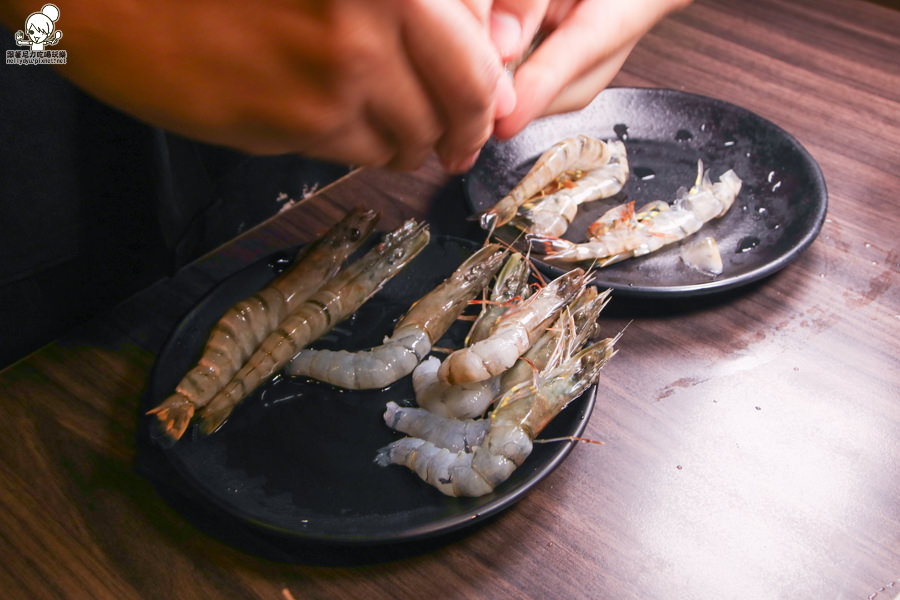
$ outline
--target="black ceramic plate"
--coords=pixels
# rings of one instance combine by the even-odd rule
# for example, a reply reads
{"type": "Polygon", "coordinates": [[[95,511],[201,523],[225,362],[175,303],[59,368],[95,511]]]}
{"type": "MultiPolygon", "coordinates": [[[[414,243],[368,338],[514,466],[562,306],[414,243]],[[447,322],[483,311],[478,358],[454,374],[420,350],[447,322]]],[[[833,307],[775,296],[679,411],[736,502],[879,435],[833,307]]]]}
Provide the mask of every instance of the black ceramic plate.
{"type": "MultiPolygon", "coordinates": [[[[267,532],[305,541],[360,545],[417,540],[474,525],[516,502],[565,458],[573,446],[571,441],[536,444],[530,458],[491,494],[478,498],[448,498],[430,487],[403,466],[378,467],[373,461],[377,449],[401,436],[386,427],[381,416],[389,399],[410,406],[413,395],[408,376],[384,391],[345,392],[320,383],[282,379],[267,383],[238,406],[228,422],[216,433],[205,438],[192,427],[179,442],[163,449],[168,461],[203,502],[210,502],[233,517],[267,532]]],[[[421,254],[352,317],[317,343],[317,347],[359,349],[376,345],[411,304],[450,274],[477,247],[472,242],[437,235],[421,254]]],[[[273,278],[287,253],[262,260],[221,283],[187,315],[160,353],[151,378],[145,409],[155,406],[166,397],[197,358],[212,325],[230,305],[256,291],[273,278]]],[[[578,436],[583,432],[595,401],[596,388],[592,388],[558,415],[541,437],[578,436]]],[[[438,344],[444,346],[459,346],[466,332],[463,323],[456,324],[438,344]]],[[[146,417],[145,424],[159,440],[154,417],[146,417]]]]}
{"type": "MultiPolygon", "coordinates": [[[[691,187],[696,176],[698,159],[702,159],[714,180],[725,171],[733,168],[744,182],[738,199],[726,215],[705,225],[701,231],[716,237],[722,256],[725,271],[714,279],[688,267],[680,259],[680,244],[675,243],[647,256],[628,260],[597,271],[596,285],[613,288],[622,294],[652,297],[708,294],[748,284],[780,270],[809,246],[820,230],[825,217],[827,201],[826,185],[816,161],[790,134],[756,114],[726,102],[673,90],[625,88],[606,89],[585,110],[538,120],[508,142],[489,142],[464,182],[471,210],[477,214],[491,207],[522,178],[539,155],[555,143],[572,135],[585,134],[604,139],[623,139],[628,152],[631,175],[622,192],[612,198],[584,204],[564,238],[584,242],[588,226],[611,206],[633,199],[637,207],[654,199],[672,200],[679,187],[691,187]]],[[[540,267],[556,276],[561,270],[540,260],[540,267]]]]}

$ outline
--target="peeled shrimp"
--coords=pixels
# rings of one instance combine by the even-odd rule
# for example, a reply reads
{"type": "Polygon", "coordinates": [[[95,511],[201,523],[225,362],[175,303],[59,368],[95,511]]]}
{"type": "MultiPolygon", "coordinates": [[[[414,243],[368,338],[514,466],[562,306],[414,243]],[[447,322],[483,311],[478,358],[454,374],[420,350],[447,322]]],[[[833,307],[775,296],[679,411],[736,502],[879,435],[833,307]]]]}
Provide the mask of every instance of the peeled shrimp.
{"type": "Polygon", "coordinates": [[[539,432],[570,402],[579,396],[598,379],[600,370],[613,354],[615,339],[606,339],[580,351],[540,376],[536,385],[518,386],[501,400],[489,418],[489,429],[482,442],[470,451],[444,448],[435,443],[416,437],[404,437],[379,450],[375,462],[383,467],[392,464],[404,465],[413,470],[425,481],[448,496],[481,496],[491,492],[501,483],[507,480],[512,473],[531,453],[533,442],[539,432]]]}
{"type": "Polygon", "coordinates": [[[562,140],[543,153],[521,181],[493,207],[481,215],[481,225],[483,229],[492,230],[507,223],[515,217],[519,207],[540,192],[562,174],[574,170],[590,171],[608,163],[610,156],[610,148],[606,142],[583,135],[562,140]]]}
{"type": "Polygon", "coordinates": [[[455,418],[473,418],[483,415],[494,399],[500,388],[500,376],[496,375],[485,380],[454,385],[439,381],[438,372],[442,362],[435,357],[429,357],[415,368],[412,374],[412,382],[417,404],[422,408],[436,415],[455,418]]]}
{"type": "Polygon", "coordinates": [[[442,336],[467,306],[470,300],[485,288],[504,260],[507,251],[498,244],[487,244],[461,264],[451,276],[415,303],[405,316],[398,321],[391,336],[380,346],[359,352],[306,349],[298,353],[287,368],[287,373],[296,376],[306,376],[348,389],[364,389],[383,388],[410,373],[431,350],[432,345],[442,336]]]}
{"type": "Polygon", "coordinates": [[[609,162],[593,170],[587,172],[579,179],[555,192],[527,201],[519,210],[517,215],[511,220],[511,224],[528,233],[561,237],[576,216],[579,205],[585,202],[608,198],[621,191],[629,176],[629,168],[625,146],[623,142],[617,140],[608,143],[610,150],[610,158],[609,162]]]}
{"type": "Polygon", "coordinates": [[[489,429],[490,419],[455,418],[436,414],[424,408],[402,407],[390,400],[386,406],[384,421],[392,429],[410,436],[426,440],[441,448],[454,452],[469,452],[476,446],[480,446],[489,429]]]}
{"type": "Polygon", "coordinates": [[[508,311],[498,320],[489,337],[474,344],[455,351],[445,358],[438,372],[439,379],[444,383],[457,384],[485,380],[506,370],[528,349],[541,334],[544,327],[552,322],[563,307],[578,295],[587,282],[586,273],[581,269],[575,269],[560,276],[533,295],[523,304],[508,311]]]}
{"type": "Polygon", "coordinates": [[[278,371],[302,348],[316,339],[354,312],[370,297],[412,260],[428,244],[429,232],[426,224],[410,220],[393,232],[386,235],[383,241],[361,258],[346,267],[279,324],[278,328],[266,338],[244,365],[204,408],[201,414],[201,430],[208,434],[220,427],[236,405],[259,385],[278,371]]]}
{"type": "Polygon", "coordinates": [[[703,172],[702,161],[699,165],[697,183],[688,191],[679,195],[671,206],[665,208],[657,201],[635,212],[632,204],[612,209],[600,220],[604,226],[592,228],[593,239],[583,243],[576,243],[563,239],[537,235],[527,235],[527,240],[538,247],[548,258],[560,262],[600,261],[599,266],[605,266],[632,257],[645,255],[663,246],[680,240],[696,232],[707,222],[725,214],[732,205],[741,188],[741,179],[731,170],[725,172],[716,183],[711,183],[707,172],[703,172]]]}
{"type": "Polygon", "coordinates": [[[229,308],[215,325],[196,365],[182,379],[171,396],[148,413],[155,414],[171,438],[180,439],[197,409],[203,407],[240,368],[265,337],[275,330],[282,319],[296,308],[337,272],[345,259],[362,244],[379,220],[376,212],[359,207],[352,210],[322,237],[305,248],[291,267],[260,291],[229,308]]]}

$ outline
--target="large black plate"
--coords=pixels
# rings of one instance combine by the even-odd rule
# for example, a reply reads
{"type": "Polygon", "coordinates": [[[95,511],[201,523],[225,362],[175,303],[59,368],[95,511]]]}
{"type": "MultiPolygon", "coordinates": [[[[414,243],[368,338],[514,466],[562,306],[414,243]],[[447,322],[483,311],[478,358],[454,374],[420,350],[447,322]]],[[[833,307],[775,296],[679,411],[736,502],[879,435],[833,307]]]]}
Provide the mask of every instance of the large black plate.
{"type": "MultiPolygon", "coordinates": [[[[674,90],[629,88],[606,89],[585,110],[538,120],[508,142],[489,141],[464,183],[471,210],[477,214],[491,207],[521,179],[539,155],[559,140],[581,133],[604,139],[624,139],[632,173],[622,192],[611,199],[584,204],[565,237],[573,241],[585,241],[587,226],[611,206],[632,199],[638,206],[655,199],[672,200],[679,187],[690,187],[696,175],[697,159],[702,159],[714,179],[731,167],[743,180],[743,188],[733,208],[723,217],[707,224],[703,230],[718,240],[725,271],[714,279],[686,266],[681,260],[679,244],[673,244],[645,257],[630,259],[597,271],[596,285],[613,288],[622,294],[650,297],[704,295],[741,286],[775,273],[799,255],[814,240],[824,221],[827,203],[826,186],[819,167],[807,151],[787,132],[756,114],[726,102],[674,90]]],[[[537,264],[553,275],[562,271],[541,260],[537,264]]]]}
{"type": "MultiPolygon", "coordinates": [[[[409,376],[383,391],[345,392],[320,383],[280,379],[266,384],[237,407],[230,420],[214,435],[203,437],[193,427],[175,445],[163,444],[166,458],[200,502],[212,503],[227,515],[261,531],[304,541],[362,545],[417,540],[471,526],[513,504],[549,473],[569,454],[573,441],[537,444],[528,460],[492,493],[479,498],[449,498],[433,489],[404,467],[378,467],[373,461],[376,450],[400,436],[386,427],[381,416],[388,400],[409,405],[413,396],[409,376]]],[[[353,316],[320,341],[319,347],[358,349],[378,344],[411,303],[448,276],[477,246],[471,241],[437,235],[418,257],[353,316]]],[[[163,400],[196,360],[211,327],[229,306],[265,285],[285,263],[288,252],[263,259],[221,283],[184,318],[158,356],[148,389],[145,411],[163,400]]],[[[557,417],[544,432],[545,437],[578,436],[583,432],[595,401],[596,388],[592,388],[557,417]]],[[[460,322],[438,344],[445,346],[460,345],[466,329],[460,322]]],[[[147,416],[143,423],[158,440],[155,419],[147,416]]]]}

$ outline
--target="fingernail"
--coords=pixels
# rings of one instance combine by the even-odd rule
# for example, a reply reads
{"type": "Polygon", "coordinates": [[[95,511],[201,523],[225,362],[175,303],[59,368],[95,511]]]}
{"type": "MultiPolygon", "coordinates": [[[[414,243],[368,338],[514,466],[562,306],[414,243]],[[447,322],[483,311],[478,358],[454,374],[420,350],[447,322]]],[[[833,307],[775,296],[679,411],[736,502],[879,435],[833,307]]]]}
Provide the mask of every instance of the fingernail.
{"type": "Polygon", "coordinates": [[[471,169],[474,165],[480,153],[480,149],[468,157],[460,160],[452,161],[444,167],[449,171],[455,173],[462,173],[471,169]]]}
{"type": "Polygon", "coordinates": [[[516,93],[514,87],[512,76],[509,72],[504,71],[497,83],[494,119],[500,119],[507,116],[513,112],[517,103],[516,93]]]}
{"type": "Polygon", "coordinates": [[[519,46],[521,45],[522,29],[519,19],[513,15],[509,13],[501,11],[493,11],[491,14],[490,25],[490,35],[495,47],[499,53],[502,61],[506,61],[516,56],[519,52],[519,46]]]}

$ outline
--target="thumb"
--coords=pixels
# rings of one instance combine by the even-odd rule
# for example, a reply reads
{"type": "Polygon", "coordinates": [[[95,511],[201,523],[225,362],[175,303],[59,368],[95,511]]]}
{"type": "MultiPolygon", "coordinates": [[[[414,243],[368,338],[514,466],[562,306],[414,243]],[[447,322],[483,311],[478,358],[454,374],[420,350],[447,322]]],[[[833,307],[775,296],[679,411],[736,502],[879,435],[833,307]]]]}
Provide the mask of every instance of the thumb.
{"type": "Polygon", "coordinates": [[[507,62],[520,57],[529,46],[544,18],[550,0],[495,0],[492,5],[490,15],[490,33],[492,41],[499,54],[502,61],[507,62]]]}

